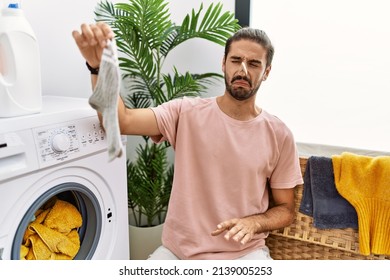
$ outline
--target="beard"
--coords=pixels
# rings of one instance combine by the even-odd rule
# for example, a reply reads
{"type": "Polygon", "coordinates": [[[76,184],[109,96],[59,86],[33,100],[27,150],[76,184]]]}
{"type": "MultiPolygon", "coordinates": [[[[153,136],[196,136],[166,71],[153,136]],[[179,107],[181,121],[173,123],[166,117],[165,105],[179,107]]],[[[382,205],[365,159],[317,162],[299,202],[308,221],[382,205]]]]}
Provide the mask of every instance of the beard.
{"type": "Polygon", "coordinates": [[[248,99],[255,95],[260,87],[260,83],[253,88],[253,84],[251,80],[245,76],[238,75],[238,76],[233,77],[229,85],[228,79],[225,72],[225,81],[226,91],[235,99],[239,101],[243,101],[248,99]],[[244,88],[239,86],[240,87],[234,87],[233,82],[239,80],[243,80],[249,83],[249,89],[244,88]]]}

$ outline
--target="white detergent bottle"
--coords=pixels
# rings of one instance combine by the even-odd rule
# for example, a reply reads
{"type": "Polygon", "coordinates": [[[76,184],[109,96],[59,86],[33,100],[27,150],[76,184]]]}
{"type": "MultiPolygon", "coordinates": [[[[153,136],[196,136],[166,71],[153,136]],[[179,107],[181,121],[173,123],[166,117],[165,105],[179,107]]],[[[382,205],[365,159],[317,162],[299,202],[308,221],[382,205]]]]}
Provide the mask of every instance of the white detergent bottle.
{"type": "Polygon", "coordinates": [[[20,6],[20,4],[15,1],[0,10],[0,117],[11,117],[37,113],[41,112],[42,104],[41,73],[39,47],[35,35],[20,6]]]}

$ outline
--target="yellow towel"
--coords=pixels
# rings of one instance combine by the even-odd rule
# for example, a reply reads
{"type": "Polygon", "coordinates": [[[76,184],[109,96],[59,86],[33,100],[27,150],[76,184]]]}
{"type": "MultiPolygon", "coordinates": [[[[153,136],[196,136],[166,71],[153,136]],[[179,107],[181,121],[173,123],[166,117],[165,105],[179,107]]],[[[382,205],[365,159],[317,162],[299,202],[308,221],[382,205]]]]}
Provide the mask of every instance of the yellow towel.
{"type": "MultiPolygon", "coordinates": [[[[70,233],[66,235],[40,224],[33,223],[30,227],[35,231],[42,241],[47,247],[51,253],[58,253],[66,255],[72,258],[77,254],[80,245],[78,233],[75,230],[70,233]]],[[[44,258],[36,258],[39,259],[48,259],[52,254],[48,256],[44,256],[44,258]]]]}
{"type": "Polygon", "coordinates": [[[70,203],[59,199],[53,199],[35,213],[35,220],[31,222],[25,232],[23,239],[23,243],[21,246],[20,259],[33,260],[73,259],[76,255],[80,247],[80,239],[77,230],[82,224],[82,218],[76,207],[70,203]]]}
{"type": "Polygon", "coordinates": [[[43,241],[37,234],[32,234],[34,235],[30,235],[26,243],[26,246],[31,248],[27,254],[26,257],[27,260],[45,260],[50,259],[51,253],[50,249],[47,246],[43,241]]]}
{"type": "MultiPolygon", "coordinates": [[[[36,217],[34,221],[30,223],[30,225],[36,223],[42,224],[44,221],[47,215],[50,211],[50,209],[42,210],[44,209],[38,209],[35,214],[35,218],[36,217]]],[[[23,243],[26,243],[29,237],[36,233],[28,226],[24,234],[23,241],[23,243]]]]}
{"type": "Polygon", "coordinates": [[[379,254],[390,255],[390,156],[384,156],[372,157],[353,154],[354,153],[345,152],[340,155],[336,155],[332,156],[332,160],[334,172],[335,184],[339,193],[354,206],[358,215],[359,237],[359,250],[362,255],[379,254]]]}
{"type": "Polygon", "coordinates": [[[59,232],[68,234],[72,229],[80,227],[82,224],[82,220],[81,216],[76,207],[72,204],[68,202],[61,200],[57,200],[45,218],[43,224],[48,227],[59,232]]]}
{"type": "Polygon", "coordinates": [[[26,257],[29,252],[29,247],[28,247],[25,245],[21,245],[20,254],[20,259],[22,260],[26,260],[26,257]]]}

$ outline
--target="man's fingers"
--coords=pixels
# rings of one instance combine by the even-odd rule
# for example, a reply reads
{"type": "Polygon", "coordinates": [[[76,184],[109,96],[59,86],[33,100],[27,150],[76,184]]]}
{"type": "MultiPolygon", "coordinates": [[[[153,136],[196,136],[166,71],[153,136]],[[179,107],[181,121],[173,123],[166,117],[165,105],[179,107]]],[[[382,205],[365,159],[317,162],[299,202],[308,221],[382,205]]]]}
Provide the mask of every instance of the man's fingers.
{"type": "Polygon", "coordinates": [[[244,220],[236,219],[230,219],[232,220],[225,221],[217,225],[217,229],[212,232],[211,235],[214,236],[218,235],[225,231],[227,231],[224,237],[227,240],[233,239],[233,241],[238,242],[242,243],[240,244],[245,244],[251,240],[252,240],[254,233],[253,228],[250,223],[247,222],[249,221],[244,222],[244,220]]]}
{"type": "Polygon", "coordinates": [[[217,225],[217,229],[212,232],[213,237],[214,236],[218,235],[223,232],[230,229],[231,228],[236,224],[237,219],[233,219],[231,220],[225,221],[217,225]]]}
{"type": "Polygon", "coordinates": [[[237,233],[233,235],[233,240],[237,241],[237,242],[241,240],[246,234],[242,228],[241,230],[237,232],[237,233]]]}
{"type": "Polygon", "coordinates": [[[238,241],[238,237],[239,239],[242,234],[243,234],[242,229],[243,229],[242,226],[239,226],[237,225],[233,227],[225,234],[224,238],[227,240],[228,240],[233,237],[234,240],[237,241],[238,241]]]}
{"type": "Polygon", "coordinates": [[[106,43],[108,38],[107,38],[105,33],[102,29],[102,26],[106,26],[104,25],[91,25],[90,28],[94,36],[94,42],[95,42],[99,44],[101,48],[103,48],[105,47],[107,43],[106,43]]]}
{"type": "Polygon", "coordinates": [[[72,35],[77,45],[80,49],[83,48],[87,47],[88,45],[88,43],[84,40],[82,35],[78,31],[74,31],[73,30],[72,35]]]}
{"type": "Polygon", "coordinates": [[[253,234],[248,233],[244,235],[240,242],[240,243],[244,245],[251,240],[253,236],[251,235],[253,234]]]}
{"type": "Polygon", "coordinates": [[[109,25],[103,22],[99,22],[95,24],[89,24],[83,23],[80,27],[80,31],[73,31],[72,35],[82,55],[91,66],[92,67],[98,67],[103,49],[106,47],[107,41],[114,38],[114,34],[111,29],[109,25]]]}
{"type": "Polygon", "coordinates": [[[212,236],[216,236],[220,234],[226,230],[225,228],[220,228],[222,229],[217,229],[212,232],[211,234],[212,236]]]}
{"type": "Polygon", "coordinates": [[[84,47],[90,46],[94,47],[98,44],[103,48],[105,47],[107,39],[113,39],[114,35],[111,29],[108,25],[104,23],[90,24],[83,23],[80,28],[82,33],[74,30],[72,34],[78,45],[84,47]]]}
{"type": "Polygon", "coordinates": [[[109,25],[103,22],[97,22],[97,24],[95,25],[99,26],[104,35],[105,38],[110,39],[114,38],[114,33],[109,25]]]}

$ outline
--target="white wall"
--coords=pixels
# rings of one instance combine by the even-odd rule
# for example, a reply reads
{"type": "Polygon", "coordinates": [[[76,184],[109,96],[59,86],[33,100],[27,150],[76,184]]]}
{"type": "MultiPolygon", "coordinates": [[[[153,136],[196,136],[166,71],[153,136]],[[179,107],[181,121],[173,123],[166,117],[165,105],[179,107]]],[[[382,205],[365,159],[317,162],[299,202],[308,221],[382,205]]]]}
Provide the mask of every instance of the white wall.
{"type": "MultiPolygon", "coordinates": [[[[91,93],[89,75],[84,62],[74,42],[71,34],[74,29],[79,29],[81,22],[93,22],[94,16],[93,11],[98,0],[22,0],[22,7],[36,34],[40,48],[42,68],[42,82],[43,94],[79,97],[89,97],[91,93]]],[[[173,63],[182,71],[187,70],[197,72],[221,72],[221,64],[223,53],[223,48],[201,40],[179,47],[172,57],[167,58],[167,67],[173,63]]],[[[185,1],[179,0],[171,0],[169,6],[173,20],[179,24],[187,13],[193,8],[197,10],[202,1],[206,6],[214,1],[207,0],[203,1],[198,0],[185,1]]],[[[224,9],[234,11],[234,0],[223,0],[224,9]]],[[[224,91],[222,82],[211,90],[220,94],[224,91]]],[[[127,0],[115,0],[112,2],[127,2],[127,0]]]]}
{"type": "Polygon", "coordinates": [[[86,22],[92,22],[94,17],[93,10],[97,0],[84,0],[80,1],[74,0],[61,1],[57,0],[22,0],[22,7],[26,16],[33,28],[38,40],[41,58],[42,86],[43,94],[48,95],[55,95],[81,97],[87,97],[91,94],[90,77],[87,72],[83,61],[74,42],[71,34],[74,29],[78,29],[81,23],[86,22]]]}
{"type": "Polygon", "coordinates": [[[251,2],[251,26],[264,29],[275,44],[276,52],[270,77],[260,90],[258,101],[259,105],[277,115],[287,123],[293,131],[298,142],[315,143],[390,152],[390,112],[387,100],[390,93],[390,2],[386,0],[332,0],[322,1],[300,0],[277,0],[273,1],[257,0],[251,2]]]}

